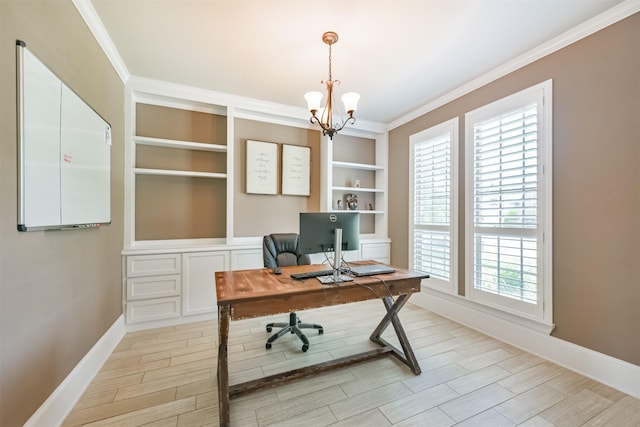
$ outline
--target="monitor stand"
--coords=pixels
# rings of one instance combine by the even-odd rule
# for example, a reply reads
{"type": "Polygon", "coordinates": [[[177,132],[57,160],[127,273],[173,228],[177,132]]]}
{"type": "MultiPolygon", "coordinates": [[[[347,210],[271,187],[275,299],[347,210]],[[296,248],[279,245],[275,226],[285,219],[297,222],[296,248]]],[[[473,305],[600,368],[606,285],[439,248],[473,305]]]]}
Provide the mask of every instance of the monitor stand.
{"type": "Polygon", "coordinates": [[[352,277],[340,274],[341,273],[340,269],[342,256],[342,229],[338,227],[335,231],[334,254],[333,275],[329,276],[321,276],[317,278],[321,283],[326,284],[338,284],[349,281],[353,281],[352,277]]]}

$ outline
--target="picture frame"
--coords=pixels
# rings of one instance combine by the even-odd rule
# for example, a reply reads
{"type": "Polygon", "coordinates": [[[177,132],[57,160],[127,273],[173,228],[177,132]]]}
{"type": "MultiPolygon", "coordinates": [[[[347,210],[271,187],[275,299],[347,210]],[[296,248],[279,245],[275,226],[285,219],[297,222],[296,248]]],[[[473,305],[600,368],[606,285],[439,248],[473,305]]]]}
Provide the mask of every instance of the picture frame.
{"type": "Polygon", "coordinates": [[[257,194],[276,195],[278,182],[277,178],[278,168],[278,144],[274,143],[250,140],[246,140],[246,192],[249,194],[257,194]]]}
{"type": "Polygon", "coordinates": [[[282,195],[310,196],[310,158],[311,148],[307,146],[302,146],[283,144],[282,149],[282,195]]]}

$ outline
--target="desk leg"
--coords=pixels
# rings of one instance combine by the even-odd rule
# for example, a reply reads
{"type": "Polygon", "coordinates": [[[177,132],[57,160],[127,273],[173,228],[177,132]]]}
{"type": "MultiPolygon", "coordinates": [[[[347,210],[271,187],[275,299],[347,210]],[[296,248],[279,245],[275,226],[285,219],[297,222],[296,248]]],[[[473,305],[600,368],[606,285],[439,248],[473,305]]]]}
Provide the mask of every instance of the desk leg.
{"type": "Polygon", "coordinates": [[[228,427],[230,423],[229,406],[229,389],[228,366],[228,348],[227,350],[228,341],[230,318],[230,306],[221,306],[219,309],[219,340],[218,363],[217,375],[218,387],[219,409],[219,423],[220,427],[228,427]]]}
{"type": "Polygon", "coordinates": [[[387,311],[387,313],[375,329],[370,337],[371,340],[382,346],[393,348],[393,354],[410,368],[414,374],[419,375],[421,371],[419,364],[411,347],[405,332],[397,315],[400,310],[406,303],[411,295],[400,295],[394,304],[392,297],[387,297],[383,298],[383,302],[387,311]],[[387,341],[381,337],[382,333],[388,328],[390,322],[393,326],[402,348],[402,352],[396,348],[387,341]]]}

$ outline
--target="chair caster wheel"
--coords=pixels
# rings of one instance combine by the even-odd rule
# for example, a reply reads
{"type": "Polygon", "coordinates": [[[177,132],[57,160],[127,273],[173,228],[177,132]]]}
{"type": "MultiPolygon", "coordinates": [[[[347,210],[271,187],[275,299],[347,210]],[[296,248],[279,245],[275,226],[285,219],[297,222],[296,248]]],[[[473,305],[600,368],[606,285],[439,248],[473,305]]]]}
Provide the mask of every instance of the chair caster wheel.
{"type": "Polygon", "coordinates": [[[272,344],[270,343],[266,343],[265,347],[266,347],[267,350],[272,348],[272,344]]]}
{"type": "Polygon", "coordinates": [[[302,347],[302,351],[305,352],[308,350],[309,346],[308,344],[304,344],[302,347]]]}
{"type": "Polygon", "coordinates": [[[270,332],[272,331],[272,327],[267,326],[266,328],[266,332],[270,332]]]}
{"type": "Polygon", "coordinates": [[[319,335],[322,335],[323,333],[323,329],[319,329],[318,332],[319,335]]]}

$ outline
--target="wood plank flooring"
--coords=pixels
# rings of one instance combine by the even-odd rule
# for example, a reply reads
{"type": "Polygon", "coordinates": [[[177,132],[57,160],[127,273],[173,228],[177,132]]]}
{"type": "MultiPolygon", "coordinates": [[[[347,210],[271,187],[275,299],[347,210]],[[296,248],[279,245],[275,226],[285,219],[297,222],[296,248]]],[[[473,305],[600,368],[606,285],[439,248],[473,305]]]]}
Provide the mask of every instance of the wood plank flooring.
{"type": "MultiPolygon", "coordinates": [[[[423,372],[418,377],[392,357],[342,369],[231,400],[231,424],[238,427],[265,426],[478,426],[640,426],[640,401],[575,373],[408,303],[399,313],[423,372]]],[[[218,410],[216,376],[217,356],[217,321],[209,321],[130,333],[125,336],[67,418],[63,426],[218,426],[218,410]]],[[[270,351],[265,349],[267,335],[264,325],[270,321],[286,321],[287,315],[231,322],[229,349],[230,384],[237,383],[373,348],[368,336],[385,312],[380,300],[358,303],[300,312],[301,320],[324,325],[324,335],[308,330],[311,347],[305,354],[297,337],[289,334],[277,340],[270,351]]],[[[395,343],[391,329],[384,336],[395,343]]]]}

